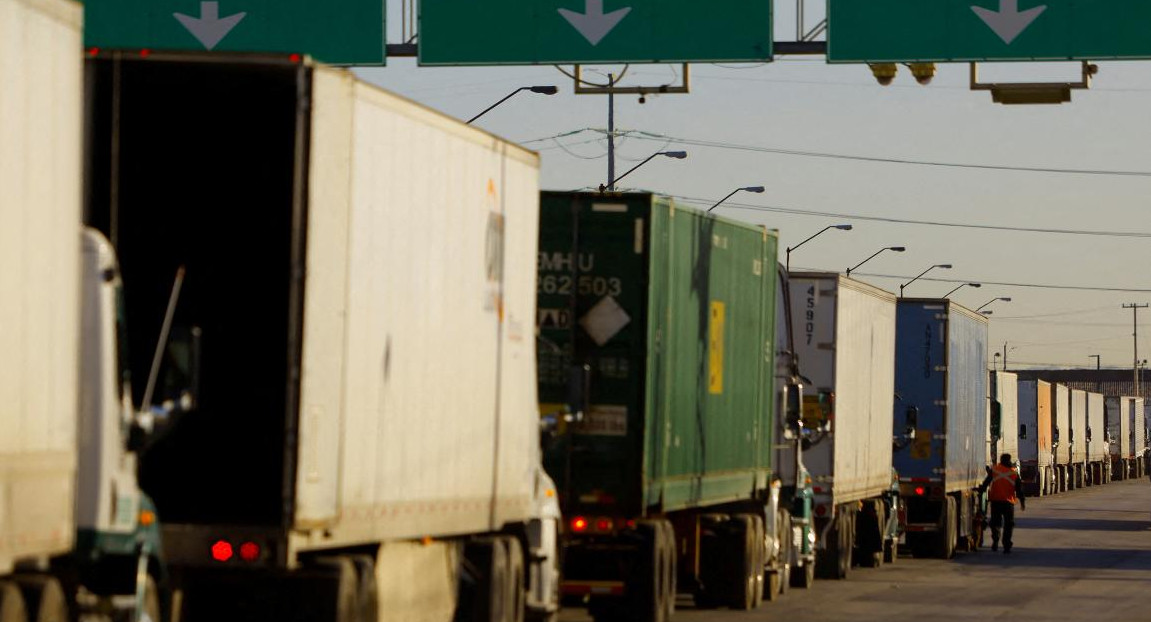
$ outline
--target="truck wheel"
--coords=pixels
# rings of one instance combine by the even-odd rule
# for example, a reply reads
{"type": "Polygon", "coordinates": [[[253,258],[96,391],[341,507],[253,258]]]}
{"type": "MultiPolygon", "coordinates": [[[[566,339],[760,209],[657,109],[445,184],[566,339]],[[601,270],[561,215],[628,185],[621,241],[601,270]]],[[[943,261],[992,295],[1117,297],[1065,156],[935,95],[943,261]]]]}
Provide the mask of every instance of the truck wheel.
{"type": "Polygon", "coordinates": [[[756,527],[756,517],[744,514],[731,517],[730,525],[732,529],[729,536],[731,555],[731,567],[734,575],[731,582],[732,590],[728,605],[735,610],[753,610],[758,602],[756,591],[762,592],[761,578],[762,564],[755,541],[756,535],[763,532],[756,527]]]}
{"type": "Polygon", "coordinates": [[[790,574],[790,586],[794,588],[806,589],[810,589],[814,584],[816,576],[816,569],[813,563],[807,561],[801,568],[793,570],[790,574]]]}
{"type": "Polygon", "coordinates": [[[674,527],[668,520],[658,521],[663,529],[665,556],[667,560],[664,585],[665,585],[665,620],[670,620],[674,614],[676,607],[676,602],[678,591],[678,557],[677,542],[674,527]]]}
{"type": "MultiPolygon", "coordinates": [[[[22,575],[15,578],[25,602],[27,611],[30,615],[31,622],[69,622],[69,612],[63,590],[58,580],[52,576],[42,575],[22,575]]],[[[159,622],[158,618],[154,618],[155,622],[159,622]]]]}
{"type": "Polygon", "coordinates": [[[730,562],[727,558],[726,551],[729,540],[727,524],[731,518],[722,514],[705,514],[698,517],[700,531],[698,555],[699,563],[699,580],[694,593],[694,601],[697,607],[707,609],[718,607],[724,600],[724,589],[730,570],[730,562]]]}
{"type": "Polygon", "coordinates": [[[954,497],[948,496],[945,500],[945,506],[941,516],[942,521],[936,534],[936,545],[935,556],[944,559],[951,559],[954,555],[957,538],[956,503],[954,497]]]}
{"type": "Polygon", "coordinates": [[[0,622],[27,622],[28,619],[26,606],[20,590],[13,582],[3,581],[0,584],[0,622]]]}
{"type": "Polygon", "coordinates": [[[338,556],[319,558],[314,562],[317,567],[328,570],[337,582],[335,606],[335,622],[359,622],[359,610],[358,595],[360,579],[356,566],[349,557],[338,556]]]}
{"type": "Polygon", "coordinates": [[[764,519],[759,515],[752,515],[754,531],[750,540],[750,544],[754,559],[752,568],[754,583],[752,587],[753,600],[752,609],[756,609],[762,605],[764,599],[765,583],[766,549],[766,536],[764,519]]]}
{"type": "Polygon", "coordinates": [[[667,588],[666,574],[669,561],[666,545],[666,535],[658,520],[639,522],[635,528],[642,541],[638,549],[632,575],[627,582],[627,590],[624,604],[625,618],[639,622],[665,622],[668,596],[665,592],[667,588]]]}
{"type": "Polygon", "coordinates": [[[884,556],[884,534],[886,523],[885,511],[881,502],[869,501],[865,507],[870,506],[865,513],[856,516],[856,526],[855,535],[859,556],[859,565],[863,567],[874,568],[882,566],[884,556]]]}
{"type": "Polygon", "coordinates": [[[357,573],[357,592],[358,614],[357,621],[362,622],[377,622],[379,617],[379,607],[378,590],[375,565],[375,559],[367,555],[354,555],[349,557],[355,566],[357,573]]]}
{"type": "Polygon", "coordinates": [[[884,545],[883,558],[885,564],[893,564],[898,560],[899,539],[898,534],[890,539],[885,541],[884,545]]]}
{"type": "Polygon", "coordinates": [[[526,607],[526,601],[523,548],[519,539],[513,536],[504,536],[500,538],[505,546],[507,551],[509,573],[507,579],[505,587],[507,591],[505,601],[508,606],[508,612],[507,621],[512,622],[524,622],[526,607]]]}
{"type": "MultiPolygon", "coordinates": [[[[506,602],[509,570],[507,546],[497,537],[487,537],[474,539],[465,546],[465,557],[476,570],[475,582],[466,588],[461,582],[461,591],[470,588],[470,593],[461,594],[460,607],[467,607],[471,612],[470,619],[476,622],[510,622],[509,603],[506,602]]],[[[461,619],[469,619],[466,614],[461,619]]]]}
{"type": "Polygon", "coordinates": [[[777,539],[779,552],[773,568],[766,571],[766,579],[764,583],[763,598],[769,601],[777,601],[787,589],[790,578],[791,543],[792,537],[790,514],[787,510],[780,510],[777,519],[777,532],[774,537],[777,539]]]}

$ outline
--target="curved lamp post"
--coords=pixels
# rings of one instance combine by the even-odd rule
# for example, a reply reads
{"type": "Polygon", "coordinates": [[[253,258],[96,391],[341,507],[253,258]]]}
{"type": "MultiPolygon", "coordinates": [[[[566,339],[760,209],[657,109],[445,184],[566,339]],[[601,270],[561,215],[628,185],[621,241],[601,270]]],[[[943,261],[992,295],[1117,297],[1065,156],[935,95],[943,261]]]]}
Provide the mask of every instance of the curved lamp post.
{"type": "Polygon", "coordinates": [[[599,192],[602,193],[609,190],[614,191],[616,183],[654,158],[661,155],[671,158],[678,159],[684,159],[688,156],[686,151],[665,151],[655,153],[649,156],[639,163],[618,177],[612,180],[608,180],[607,184],[601,184],[599,187],[599,192]]]}
{"type": "Polygon", "coordinates": [[[738,188],[710,207],[708,208],[707,212],[709,213],[732,196],[741,191],[756,193],[763,193],[766,189],[762,186],[753,186],[749,187],[738,188]]]}
{"type": "Polygon", "coordinates": [[[846,276],[850,278],[851,272],[855,270],[883,252],[888,250],[896,252],[904,252],[907,248],[900,246],[896,247],[884,247],[869,257],[853,267],[847,269],[846,276]]]}
{"type": "Polygon", "coordinates": [[[937,268],[944,269],[952,269],[952,264],[937,264],[930,267],[906,283],[900,285],[900,293],[899,297],[903,298],[904,289],[911,284],[925,275],[933,269],[937,268]]]}
{"type": "Polygon", "coordinates": [[[830,225],[822,229],[818,232],[801,242],[794,247],[790,247],[786,249],[786,258],[785,269],[790,273],[790,253],[797,249],[821,234],[831,229],[836,229],[845,231],[849,231],[853,229],[853,226],[849,224],[842,224],[840,225],[830,225]]]}
{"type": "Polygon", "coordinates": [[[963,283],[951,290],[943,296],[944,299],[948,299],[954,293],[963,287],[968,286],[974,288],[981,288],[981,283],[963,283]]]}
{"type": "Polygon", "coordinates": [[[467,121],[466,124],[470,124],[485,114],[506,101],[515,95],[522,91],[527,90],[533,93],[548,95],[555,95],[558,91],[557,86],[532,86],[528,87],[520,87],[484,110],[467,121]]]}
{"type": "Polygon", "coordinates": [[[1011,302],[1013,298],[1007,297],[998,297],[990,300],[986,303],[979,307],[976,311],[979,312],[981,311],[991,304],[995,302],[1011,302]]]}

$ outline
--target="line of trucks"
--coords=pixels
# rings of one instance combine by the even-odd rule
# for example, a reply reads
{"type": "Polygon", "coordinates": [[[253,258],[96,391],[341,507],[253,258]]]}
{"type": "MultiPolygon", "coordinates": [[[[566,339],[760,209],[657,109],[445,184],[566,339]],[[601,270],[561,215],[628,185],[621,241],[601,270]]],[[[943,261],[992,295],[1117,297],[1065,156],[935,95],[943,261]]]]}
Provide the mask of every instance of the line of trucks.
{"type": "Polygon", "coordinates": [[[683,592],[701,606],[752,609],[790,589],[896,560],[901,543],[916,555],[945,557],[978,544],[981,512],[976,487],[996,453],[1018,451],[1023,476],[1037,495],[1143,474],[1144,404],[986,372],[986,318],[945,299],[906,299],[835,273],[787,273],[778,262],[778,233],[679,207],[661,196],[539,192],[537,155],[304,57],[81,50],[82,9],[69,0],[0,0],[0,220],[0,570],[0,622],[81,620],[400,620],[514,622],[556,620],[561,603],[586,605],[596,618],[666,622],[683,592]]]}

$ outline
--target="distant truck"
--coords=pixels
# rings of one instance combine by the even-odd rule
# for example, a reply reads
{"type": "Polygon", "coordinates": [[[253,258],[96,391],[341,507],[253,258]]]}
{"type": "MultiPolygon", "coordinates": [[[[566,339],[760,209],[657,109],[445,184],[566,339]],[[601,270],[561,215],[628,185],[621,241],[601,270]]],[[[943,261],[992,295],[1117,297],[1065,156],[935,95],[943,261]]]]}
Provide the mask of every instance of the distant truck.
{"type": "MultiPolygon", "coordinates": [[[[776,438],[775,335],[779,293],[776,232],[715,217],[650,194],[597,194],[544,192],[541,199],[538,294],[540,396],[554,416],[555,431],[546,449],[546,464],[557,484],[565,518],[563,594],[585,601],[593,617],[659,622],[672,616],[677,592],[691,592],[699,605],[751,609],[779,595],[792,577],[810,580],[810,567],[790,568],[793,546],[801,548],[799,560],[810,554],[810,490],[806,481],[783,482],[773,459],[774,444],[799,441],[776,438]]],[[[800,396],[794,386],[787,401],[797,440],[800,396]]]]}
{"type": "Polygon", "coordinates": [[[1111,481],[1111,463],[1105,416],[1104,397],[1102,393],[1086,392],[1087,418],[1086,440],[1087,444],[1087,469],[1088,481],[1090,485],[1096,485],[1105,484],[1111,481]]]}
{"type": "Polygon", "coordinates": [[[173,607],[185,621],[230,619],[362,622],[380,617],[498,621],[556,617],[558,605],[558,511],[554,487],[542,469],[535,377],[535,266],[538,206],[538,155],[303,57],[94,50],[88,61],[88,224],[102,231],[118,254],[125,285],[122,312],[130,320],[122,369],[133,378],[149,377],[158,327],[169,316],[171,337],[157,376],[156,395],[165,401],[190,379],[196,388],[196,405],[156,424],[156,435],[142,457],[141,479],[164,520],[164,548],[176,591],[173,607]],[[175,274],[184,274],[179,297],[168,297],[175,274]]]}
{"type": "Polygon", "coordinates": [[[1052,383],[1051,388],[1051,405],[1053,429],[1053,441],[1054,462],[1057,485],[1057,492],[1064,492],[1075,489],[1072,464],[1072,452],[1073,440],[1071,422],[1071,403],[1070,390],[1066,385],[1052,383]]]}
{"type": "Polygon", "coordinates": [[[950,558],[958,548],[973,549],[980,529],[976,524],[977,496],[974,490],[985,476],[987,429],[986,386],[987,318],[946,299],[903,299],[897,305],[895,392],[899,397],[893,431],[897,437],[911,430],[911,442],[893,452],[893,464],[899,477],[900,493],[906,507],[905,542],[916,556],[950,558]]]}
{"type": "Polygon", "coordinates": [[[1020,438],[1018,382],[1016,374],[1003,371],[990,371],[989,376],[988,425],[988,450],[984,463],[989,467],[999,462],[999,456],[1005,453],[1011,455],[1014,461],[1020,462],[1019,451],[1020,438]]]}
{"type": "Polygon", "coordinates": [[[1142,477],[1147,473],[1148,466],[1145,453],[1147,446],[1147,434],[1145,406],[1145,398],[1134,396],[1131,400],[1131,451],[1134,457],[1132,469],[1130,475],[1137,478],[1142,477]]]}
{"type": "Polygon", "coordinates": [[[164,620],[166,583],[156,513],[136,484],[135,449],[146,436],[141,424],[151,413],[139,414],[123,391],[131,386],[118,367],[120,352],[115,261],[98,235],[82,230],[83,61],[81,56],[82,6],[65,0],[0,0],[0,223],[0,419],[0,614],[5,622],[55,622],[99,612],[130,620],[164,620]]]}
{"type": "Polygon", "coordinates": [[[1020,474],[1024,484],[1025,494],[1034,497],[1050,495],[1057,493],[1052,444],[1053,425],[1052,420],[1052,386],[1047,382],[1039,380],[1018,382],[1019,450],[1020,474]]]}
{"type": "MultiPolygon", "coordinates": [[[[804,398],[804,427],[815,431],[811,446],[803,452],[803,461],[813,479],[817,544],[817,574],[823,578],[843,579],[854,564],[875,567],[897,555],[898,486],[892,484],[892,416],[894,404],[895,331],[896,299],[893,294],[836,273],[793,272],[789,275],[791,314],[794,322],[795,346],[803,376],[812,383],[804,398]]],[[[787,460],[780,460],[787,479],[792,479],[787,460]]]]}
{"type": "Polygon", "coordinates": [[[1105,413],[1108,450],[1112,476],[1116,480],[1125,480],[1130,478],[1130,471],[1134,457],[1130,440],[1132,432],[1132,418],[1131,410],[1133,406],[1132,398],[1125,396],[1120,397],[1106,397],[1105,402],[1105,413]]]}
{"type": "Polygon", "coordinates": [[[1087,391],[1072,388],[1069,392],[1070,442],[1070,454],[1069,473],[1075,489],[1083,488],[1088,484],[1087,469],[1088,452],[1087,425],[1087,391]]]}

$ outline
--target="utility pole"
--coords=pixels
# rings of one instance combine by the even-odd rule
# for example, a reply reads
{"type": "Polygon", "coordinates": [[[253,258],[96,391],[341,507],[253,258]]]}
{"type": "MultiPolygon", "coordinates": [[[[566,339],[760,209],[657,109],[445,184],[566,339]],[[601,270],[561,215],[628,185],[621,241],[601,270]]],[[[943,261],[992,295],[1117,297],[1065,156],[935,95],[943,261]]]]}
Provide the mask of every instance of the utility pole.
{"type": "Polygon", "coordinates": [[[1009,343],[1005,342],[1003,348],[1003,371],[1006,372],[1007,370],[1007,362],[1008,344],[1009,343]]]}
{"type": "Polygon", "coordinates": [[[1133,310],[1133,349],[1134,353],[1133,378],[1133,387],[1136,396],[1141,396],[1139,372],[1139,365],[1137,335],[1138,324],[1137,319],[1138,310],[1142,308],[1147,308],[1151,305],[1147,304],[1142,304],[1132,303],[1130,304],[1123,304],[1122,308],[1126,309],[1129,308],[1133,310]]]}
{"type": "Polygon", "coordinates": [[[614,74],[609,74],[608,105],[609,105],[608,118],[608,192],[614,192],[615,188],[615,145],[614,100],[614,90],[615,78],[614,74]]]}

